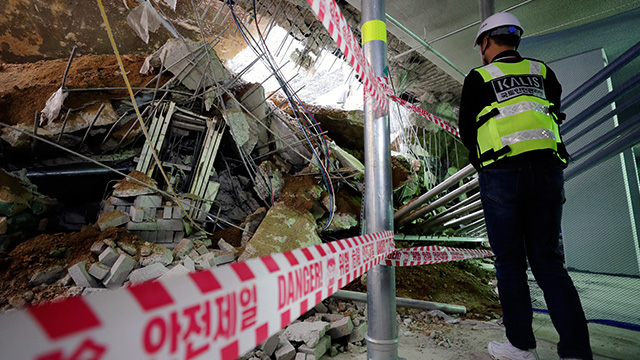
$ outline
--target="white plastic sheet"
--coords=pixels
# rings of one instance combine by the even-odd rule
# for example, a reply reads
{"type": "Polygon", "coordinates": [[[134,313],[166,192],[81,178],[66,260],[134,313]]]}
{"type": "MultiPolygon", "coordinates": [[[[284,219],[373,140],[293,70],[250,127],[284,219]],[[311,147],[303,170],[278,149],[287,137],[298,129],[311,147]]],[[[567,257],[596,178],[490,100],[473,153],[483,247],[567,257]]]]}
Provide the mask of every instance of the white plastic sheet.
{"type": "Polygon", "coordinates": [[[44,108],[41,112],[41,117],[39,123],[40,127],[47,123],[47,121],[52,121],[57,118],[65,100],[69,93],[63,91],[61,86],[55,93],[53,93],[47,101],[44,108]]]}
{"type": "Polygon", "coordinates": [[[149,2],[147,0],[128,14],[127,18],[127,22],[144,42],[148,44],[149,40],[149,32],[154,32],[161,26],[161,19],[159,15],[149,2]]]}

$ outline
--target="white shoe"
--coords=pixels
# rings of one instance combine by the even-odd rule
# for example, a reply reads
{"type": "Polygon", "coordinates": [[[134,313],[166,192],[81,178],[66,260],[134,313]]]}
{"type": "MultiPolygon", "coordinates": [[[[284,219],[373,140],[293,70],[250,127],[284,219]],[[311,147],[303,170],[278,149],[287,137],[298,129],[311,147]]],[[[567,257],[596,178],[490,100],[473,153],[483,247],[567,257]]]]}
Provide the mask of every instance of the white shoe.
{"type": "Polygon", "coordinates": [[[514,346],[508,341],[501,343],[493,341],[488,344],[488,350],[490,355],[492,359],[497,360],[539,360],[535,349],[531,349],[526,351],[519,349],[514,346]]]}

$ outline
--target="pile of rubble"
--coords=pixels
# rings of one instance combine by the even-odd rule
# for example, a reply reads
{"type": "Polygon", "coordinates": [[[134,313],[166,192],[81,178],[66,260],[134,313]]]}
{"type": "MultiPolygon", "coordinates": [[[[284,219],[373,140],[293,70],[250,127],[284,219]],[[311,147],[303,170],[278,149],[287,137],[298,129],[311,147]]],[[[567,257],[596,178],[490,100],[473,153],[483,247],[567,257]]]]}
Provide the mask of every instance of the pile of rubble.
{"type": "Polygon", "coordinates": [[[47,196],[38,193],[37,188],[24,176],[24,172],[18,173],[19,177],[13,176],[0,168],[0,251],[5,251],[12,248],[19,242],[25,239],[29,236],[33,236],[35,231],[44,231],[49,223],[49,219],[55,211],[57,201],[47,196]]]}
{"type": "Polygon", "coordinates": [[[222,239],[218,242],[218,246],[224,250],[216,249],[210,250],[211,241],[205,238],[201,240],[194,240],[185,238],[172,250],[146,242],[137,244],[109,239],[97,241],[91,246],[91,252],[97,256],[97,261],[91,264],[84,262],[77,263],[68,269],[68,275],[78,287],[83,288],[83,294],[91,293],[110,288],[118,288],[127,284],[136,284],[148,281],[184,274],[198,270],[207,269],[234,261],[236,250],[222,239]]]}

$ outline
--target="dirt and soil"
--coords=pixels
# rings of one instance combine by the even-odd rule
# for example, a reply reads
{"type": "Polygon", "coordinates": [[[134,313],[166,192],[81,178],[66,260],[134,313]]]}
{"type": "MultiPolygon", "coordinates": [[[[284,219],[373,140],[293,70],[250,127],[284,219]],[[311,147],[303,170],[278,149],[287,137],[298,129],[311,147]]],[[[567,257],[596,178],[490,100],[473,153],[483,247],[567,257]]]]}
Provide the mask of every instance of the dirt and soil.
{"type": "Polygon", "coordinates": [[[38,273],[56,266],[61,266],[67,269],[79,262],[84,261],[87,265],[97,261],[97,256],[90,252],[91,245],[96,241],[109,239],[138,247],[142,242],[125,229],[115,228],[110,227],[102,231],[96,226],[86,226],[81,231],[72,233],[41,234],[22,243],[8,253],[0,251],[0,310],[5,310],[21,304],[35,304],[68,295],[69,287],[63,285],[59,282],[49,285],[30,286],[29,281],[31,277],[38,273]],[[29,300],[23,303],[20,299],[26,295],[29,300]]]}
{"type": "MultiPolygon", "coordinates": [[[[35,111],[43,109],[48,99],[61,85],[68,59],[59,59],[32,63],[18,64],[0,64],[0,121],[9,125],[24,124],[33,124],[35,111]]],[[[116,87],[124,87],[124,81],[115,57],[111,55],[87,55],[74,58],[70,67],[64,87],[71,89],[82,89],[116,87]]],[[[110,91],[92,91],[70,92],[64,104],[68,108],[78,108],[94,101],[127,96],[126,90],[112,90],[110,91]]],[[[143,56],[125,55],[122,59],[131,87],[144,87],[156,74],[146,75],[139,72],[144,62],[143,56]]],[[[167,75],[161,79],[161,83],[165,82],[171,77],[167,75]]]]}

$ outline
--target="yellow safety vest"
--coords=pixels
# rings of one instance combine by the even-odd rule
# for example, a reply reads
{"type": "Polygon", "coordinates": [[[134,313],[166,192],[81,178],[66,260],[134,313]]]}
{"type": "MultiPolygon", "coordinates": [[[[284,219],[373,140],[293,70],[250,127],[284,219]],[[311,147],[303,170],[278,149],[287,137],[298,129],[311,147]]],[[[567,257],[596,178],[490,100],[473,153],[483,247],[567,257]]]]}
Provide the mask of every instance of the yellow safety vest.
{"type": "Polygon", "coordinates": [[[550,149],[554,151],[562,161],[566,163],[566,159],[557,151],[562,146],[556,112],[550,110],[553,106],[546,97],[544,86],[547,70],[545,64],[532,60],[525,59],[515,63],[497,62],[476,69],[481,75],[485,82],[496,95],[496,101],[483,108],[476,118],[478,128],[477,132],[478,154],[479,162],[482,168],[504,157],[509,157],[535,150],[550,149]]]}

